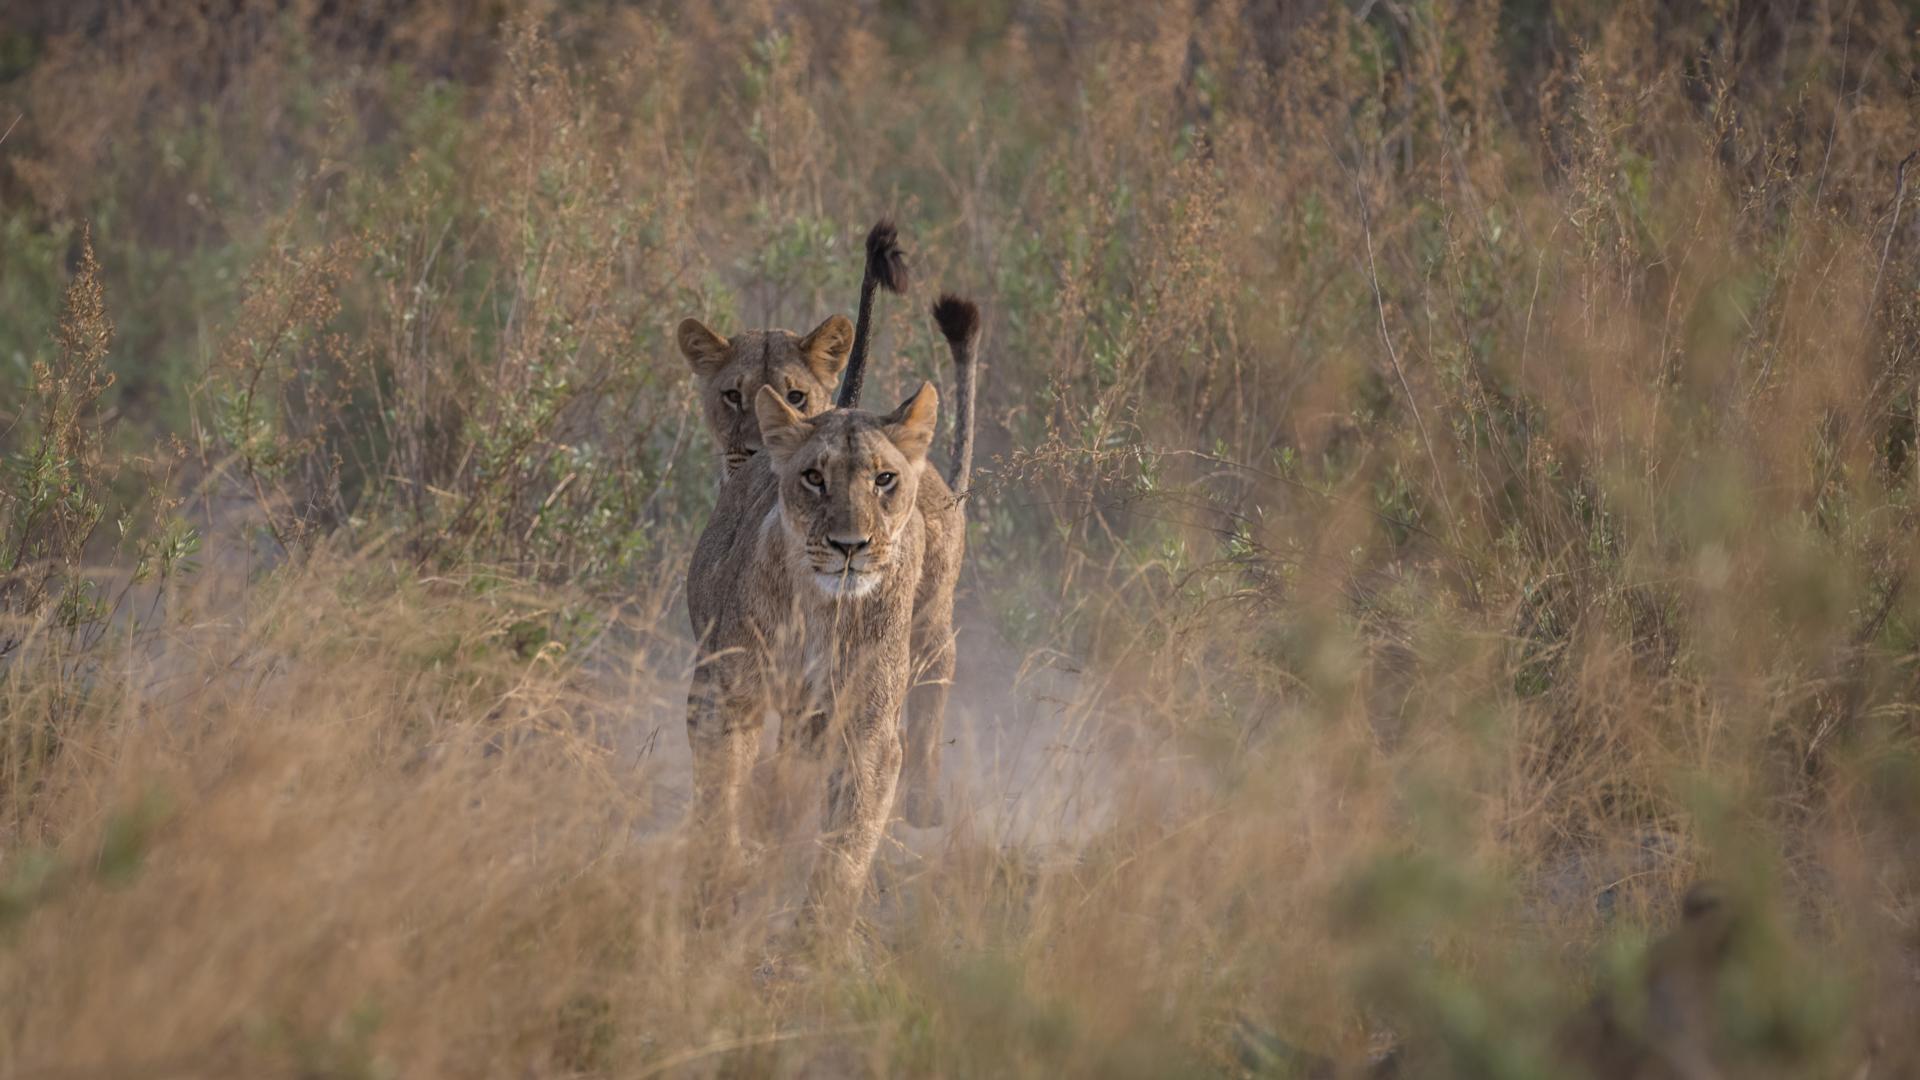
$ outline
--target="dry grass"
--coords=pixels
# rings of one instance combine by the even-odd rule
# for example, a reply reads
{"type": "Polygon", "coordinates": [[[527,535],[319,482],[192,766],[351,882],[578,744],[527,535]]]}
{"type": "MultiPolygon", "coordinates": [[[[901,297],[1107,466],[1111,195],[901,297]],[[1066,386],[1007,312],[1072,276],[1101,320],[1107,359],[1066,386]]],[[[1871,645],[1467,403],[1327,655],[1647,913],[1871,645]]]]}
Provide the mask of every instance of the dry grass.
{"type": "MultiPolygon", "coordinates": [[[[1396,1043],[1409,1075],[1567,1076],[1554,1033],[1597,990],[1649,1076],[1897,1076],[1919,1068],[1920,930],[1920,598],[1913,589],[1920,366],[1915,20],[1897,3],[1116,4],[655,6],[241,3],[228,15],[51,7],[1,29],[0,190],[0,568],[0,1072],[9,1075],[1301,1075],[1396,1043]],[[921,285],[976,295],[989,322],[956,708],[954,824],[887,842],[851,956],[796,978],[767,948],[790,915],[806,844],[767,806],[756,879],[730,925],[696,932],[681,907],[686,629],[679,584],[715,475],[668,328],[690,313],[719,328],[810,324],[855,302],[865,225],[898,218],[921,285]],[[1722,879],[1739,914],[1698,993],[1661,982],[1691,946],[1650,943],[1697,877],[1722,879]],[[1689,1038],[1715,1071],[1683,1071],[1689,1038]]],[[[923,298],[881,303],[871,400],[945,370],[923,298]]]]}

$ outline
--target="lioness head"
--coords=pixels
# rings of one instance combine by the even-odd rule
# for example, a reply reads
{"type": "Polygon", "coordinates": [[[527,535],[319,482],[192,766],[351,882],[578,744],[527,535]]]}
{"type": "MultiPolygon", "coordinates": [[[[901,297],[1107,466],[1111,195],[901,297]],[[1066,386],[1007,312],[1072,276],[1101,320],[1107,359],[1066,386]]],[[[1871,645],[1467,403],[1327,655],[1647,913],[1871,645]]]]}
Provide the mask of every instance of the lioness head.
{"type": "Polygon", "coordinates": [[[846,317],[834,314],[803,338],[784,330],[749,330],[728,341],[692,317],[681,322],[677,334],[679,347],[696,376],[702,413],[719,446],[727,476],[763,447],[754,404],[761,387],[770,388],[781,401],[808,417],[831,409],[837,379],[846,364],[853,339],[853,326],[846,317]]]}
{"type": "Polygon", "coordinates": [[[779,488],[779,513],[790,535],[797,540],[797,570],[830,596],[860,597],[874,590],[895,567],[895,549],[913,512],[921,473],[935,429],[937,394],[931,383],[924,383],[918,392],[893,412],[883,416],[856,410],[837,410],[811,419],[787,402],[772,386],[763,387],[754,401],[759,426],[779,488]]]}

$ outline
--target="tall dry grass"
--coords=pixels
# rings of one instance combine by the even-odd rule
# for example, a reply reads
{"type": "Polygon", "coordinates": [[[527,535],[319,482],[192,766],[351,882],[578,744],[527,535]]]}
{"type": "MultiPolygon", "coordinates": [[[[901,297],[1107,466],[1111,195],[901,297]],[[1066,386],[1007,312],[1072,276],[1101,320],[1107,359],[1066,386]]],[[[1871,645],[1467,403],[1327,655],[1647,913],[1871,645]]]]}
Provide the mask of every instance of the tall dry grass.
{"type": "MultiPolygon", "coordinates": [[[[1622,1054],[1595,1075],[1901,1076],[1920,1066],[1914,1035],[1920,607],[1912,589],[1919,303],[1914,13],[1899,3],[1535,3],[839,5],[335,5],[297,0],[210,13],[157,5],[46,8],[1,27],[0,258],[0,539],[0,1072],[16,1075],[1308,1074],[1394,1046],[1408,1075],[1569,1076],[1582,1022],[1622,1054]],[[712,496],[714,467],[666,329],[690,313],[719,328],[810,324],[853,303],[863,227],[883,211],[904,223],[919,280],[976,294],[990,318],[958,681],[952,827],[889,839],[849,959],[797,977],[767,952],[796,900],[788,873],[807,847],[766,807],[756,881],[732,924],[696,932],[680,909],[687,637],[678,579],[712,496]],[[1661,937],[1695,878],[1720,879],[1732,913],[1713,949],[1661,937]]],[[[944,371],[919,302],[882,305],[875,397],[944,371]]]]}

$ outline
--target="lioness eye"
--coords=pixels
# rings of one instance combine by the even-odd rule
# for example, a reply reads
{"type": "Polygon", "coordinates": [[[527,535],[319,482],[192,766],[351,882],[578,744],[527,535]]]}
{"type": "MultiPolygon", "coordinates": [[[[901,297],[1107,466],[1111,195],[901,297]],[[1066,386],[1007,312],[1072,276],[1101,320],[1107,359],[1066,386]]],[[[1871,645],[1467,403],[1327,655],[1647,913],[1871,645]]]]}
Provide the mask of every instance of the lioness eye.
{"type": "Polygon", "coordinates": [[[818,490],[824,490],[824,478],[816,469],[806,469],[801,475],[802,480],[809,486],[818,490]]]}
{"type": "Polygon", "coordinates": [[[786,396],[789,403],[797,407],[803,407],[808,397],[804,391],[792,390],[786,396]]]}
{"type": "Polygon", "coordinates": [[[729,405],[737,409],[741,406],[742,400],[741,395],[738,390],[733,389],[723,390],[722,398],[729,405]]]}
{"type": "Polygon", "coordinates": [[[892,472],[882,472],[876,475],[875,480],[876,485],[883,490],[892,487],[896,479],[896,474],[892,472]]]}

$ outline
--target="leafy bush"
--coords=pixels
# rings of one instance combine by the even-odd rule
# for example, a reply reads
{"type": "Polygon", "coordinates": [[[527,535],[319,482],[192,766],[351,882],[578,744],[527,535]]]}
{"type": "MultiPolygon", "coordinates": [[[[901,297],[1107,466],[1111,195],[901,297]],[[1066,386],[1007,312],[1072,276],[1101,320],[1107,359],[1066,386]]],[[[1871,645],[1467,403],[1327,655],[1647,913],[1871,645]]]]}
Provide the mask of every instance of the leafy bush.
{"type": "Polygon", "coordinates": [[[68,627],[92,615],[93,589],[81,572],[87,546],[106,511],[106,477],[95,405],[113,381],[104,364],[113,334],[89,233],[82,232],[80,265],[66,292],[51,359],[34,364],[26,412],[14,419],[24,451],[5,460],[7,482],[0,492],[0,616],[7,620],[0,634],[0,659],[15,651],[43,614],[68,627]]]}

